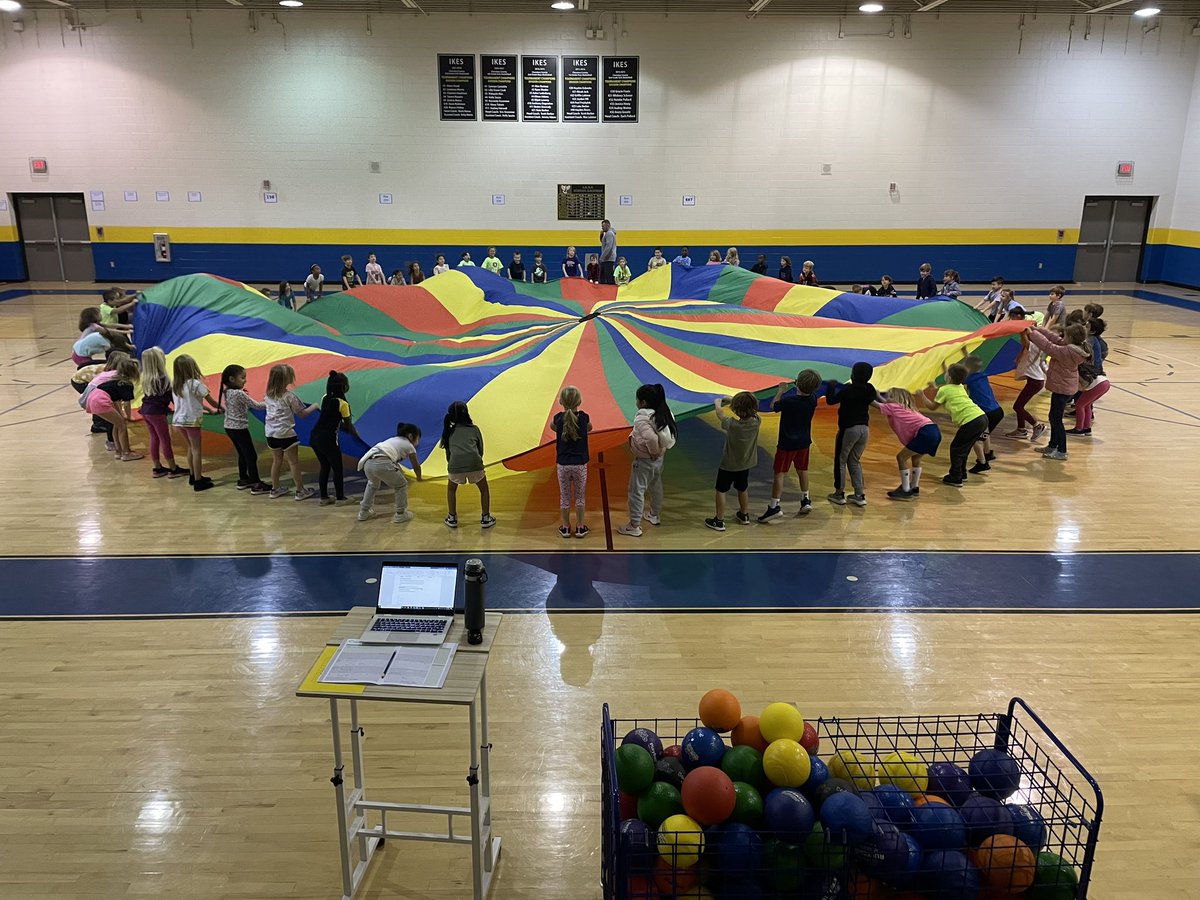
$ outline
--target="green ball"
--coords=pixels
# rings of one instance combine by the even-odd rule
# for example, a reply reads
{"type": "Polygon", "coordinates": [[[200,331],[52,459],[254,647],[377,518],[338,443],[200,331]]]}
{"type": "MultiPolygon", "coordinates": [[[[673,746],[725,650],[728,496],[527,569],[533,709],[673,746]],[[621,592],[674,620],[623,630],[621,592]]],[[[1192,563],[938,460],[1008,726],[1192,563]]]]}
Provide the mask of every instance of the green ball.
{"type": "Polygon", "coordinates": [[[1073,867],[1057,854],[1048,851],[1044,851],[1038,854],[1037,865],[1033,884],[1028,895],[1033,900],[1072,900],[1076,897],[1078,885],[1078,877],[1073,867]]]}
{"type": "Polygon", "coordinates": [[[638,817],[652,829],[657,829],[669,816],[684,813],[680,792],[671,785],[664,782],[653,782],[638,801],[637,807],[638,817]]]}
{"type": "Polygon", "coordinates": [[[767,781],[763,766],[761,753],[754,748],[746,745],[740,745],[729,748],[721,758],[720,767],[733,782],[743,782],[752,786],[761,792],[766,785],[767,781]]]}
{"type": "Polygon", "coordinates": [[[733,785],[735,793],[735,805],[729,821],[756,827],[760,824],[763,814],[763,801],[760,793],[752,785],[739,781],[734,781],[733,785]]]}
{"type": "Polygon", "coordinates": [[[628,794],[640,794],[653,782],[655,773],[655,762],[651,754],[642,746],[635,744],[625,744],[616,749],[616,770],[619,789],[628,794]]]}
{"type": "Polygon", "coordinates": [[[763,853],[763,864],[768,885],[773,891],[786,895],[798,891],[803,887],[805,872],[804,854],[800,846],[787,843],[778,839],[770,839],[765,843],[763,853]]]}
{"type": "Polygon", "coordinates": [[[816,822],[804,845],[804,856],[810,866],[817,869],[832,871],[841,871],[845,866],[845,849],[842,844],[829,841],[820,823],[816,822]]]}

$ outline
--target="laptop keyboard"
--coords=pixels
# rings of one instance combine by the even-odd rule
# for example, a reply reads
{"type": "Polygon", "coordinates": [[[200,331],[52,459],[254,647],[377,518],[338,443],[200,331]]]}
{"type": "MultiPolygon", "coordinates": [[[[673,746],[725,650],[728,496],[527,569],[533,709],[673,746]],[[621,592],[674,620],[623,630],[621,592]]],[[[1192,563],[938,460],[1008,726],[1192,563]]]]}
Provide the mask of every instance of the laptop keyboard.
{"type": "Polygon", "coordinates": [[[442,632],[445,627],[445,622],[436,620],[393,617],[378,618],[371,627],[371,632],[381,632],[422,633],[437,634],[442,632]]]}

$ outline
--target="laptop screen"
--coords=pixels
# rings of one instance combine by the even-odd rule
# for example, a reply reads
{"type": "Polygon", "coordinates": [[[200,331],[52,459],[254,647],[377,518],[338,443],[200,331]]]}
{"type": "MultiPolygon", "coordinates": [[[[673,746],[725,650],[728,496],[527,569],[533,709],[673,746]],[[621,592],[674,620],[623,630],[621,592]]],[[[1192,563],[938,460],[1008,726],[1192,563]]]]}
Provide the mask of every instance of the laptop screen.
{"type": "Polygon", "coordinates": [[[458,565],[449,564],[385,563],[382,568],[377,609],[382,612],[444,610],[448,613],[453,613],[459,573],[458,565]]]}

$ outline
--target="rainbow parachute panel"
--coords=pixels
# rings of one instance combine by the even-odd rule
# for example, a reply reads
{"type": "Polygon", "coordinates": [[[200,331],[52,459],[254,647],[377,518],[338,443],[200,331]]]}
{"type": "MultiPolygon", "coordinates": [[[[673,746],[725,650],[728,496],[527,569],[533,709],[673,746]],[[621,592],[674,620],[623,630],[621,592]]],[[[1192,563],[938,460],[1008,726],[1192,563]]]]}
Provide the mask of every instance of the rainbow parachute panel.
{"type": "MultiPolygon", "coordinates": [[[[320,401],[329,370],[346,371],[352,385],[348,396],[359,433],[371,443],[394,435],[397,421],[416,422],[424,434],[418,453],[429,476],[445,475],[445,454],[436,447],[447,405],[464,399],[485,437],[486,463],[528,468],[553,463],[551,423],[563,385],[578,386],[594,427],[593,450],[622,443],[635,411],[634,393],[641,383],[662,383],[676,417],[692,416],[710,407],[713,397],[745,390],[768,396],[777,384],[813,367],[825,378],[846,380],[855,361],[871,362],[876,386],[919,389],[941,375],[943,364],[970,350],[985,358],[990,373],[1011,369],[1021,322],[989,324],[984,316],[958,301],[913,302],[797,286],[726,266],[687,268],[668,265],[620,287],[594,285],[574,278],[541,285],[515,284],[480,269],[450,271],[409,287],[370,286],[324,297],[294,313],[245,285],[210,275],[184,276],[147,290],[134,315],[138,345],[194,356],[215,396],[223,367],[236,363],[248,369],[247,391],[261,399],[271,366],[287,362],[297,371],[297,394],[308,403],[320,401]]],[[[352,455],[364,449],[343,435],[343,450],[352,455]]],[[[306,442],[314,417],[296,423],[306,442]]],[[[208,417],[205,427],[220,432],[221,417],[208,417]]],[[[251,425],[261,439],[261,421],[251,425]]]]}

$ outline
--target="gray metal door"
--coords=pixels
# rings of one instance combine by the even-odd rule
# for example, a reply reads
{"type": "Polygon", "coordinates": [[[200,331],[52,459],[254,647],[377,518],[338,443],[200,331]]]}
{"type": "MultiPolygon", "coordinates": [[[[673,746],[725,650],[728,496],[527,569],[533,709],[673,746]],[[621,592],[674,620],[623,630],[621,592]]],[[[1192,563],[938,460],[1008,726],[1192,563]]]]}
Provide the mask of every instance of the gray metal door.
{"type": "Polygon", "coordinates": [[[1078,245],[1074,278],[1076,282],[1135,282],[1138,277],[1147,231],[1152,198],[1120,198],[1088,197],[1085,201],[1078,245]]]}
{"type": "Polygon", "coordinates": [[[94,281],[94,268],[89,229],[83,195],[19,195],[15,198],[19,225],[26,261],[28,278],[33,281],[58,281],[87,282],[94,281]]]}

